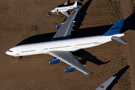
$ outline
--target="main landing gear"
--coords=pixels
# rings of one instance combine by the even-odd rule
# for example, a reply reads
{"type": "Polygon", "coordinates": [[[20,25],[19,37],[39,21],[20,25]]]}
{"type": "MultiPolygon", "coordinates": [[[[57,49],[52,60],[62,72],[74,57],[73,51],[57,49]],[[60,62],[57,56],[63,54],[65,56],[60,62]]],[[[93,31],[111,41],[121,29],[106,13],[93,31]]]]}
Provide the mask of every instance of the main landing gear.
{"type": "Polygon", "coordinates": [[[22,56],[20,56],[19,59],[22,59],[22,56]]]}

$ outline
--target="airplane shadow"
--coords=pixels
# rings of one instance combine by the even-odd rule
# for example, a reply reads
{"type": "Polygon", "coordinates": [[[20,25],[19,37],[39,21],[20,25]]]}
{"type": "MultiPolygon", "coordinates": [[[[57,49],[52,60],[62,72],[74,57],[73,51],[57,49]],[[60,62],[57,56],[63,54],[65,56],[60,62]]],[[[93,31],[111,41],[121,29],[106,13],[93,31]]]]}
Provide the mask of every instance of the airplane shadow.
{"type": "Polygon", "coordinates": [[[87,61],[92,62],[98,65],[105,64],[111,61],[103,62],[102,61],[98,59],[94,56],[88,52],[83,49],[79,50],[71,53],[75,56],[77,56],[83,59],[79,60],[80,63],[84,65],[85,65],[87,61]]]}
{"type": "Polygon", "coordinates": [[[111,90],[113,86],[117,83],[118,83],[118,81],[120,78],[130,66],[126,66],[114,75],[112,76],[116,76],[116,77],[112,83],[110,84],[106,90],[111,90]]]}
{"type": "Polygon", "coordinates": [[[17,45],[29,44],[42,42],[46,42],[51,40],[55,33],[56,32],[52,33],[42,34],[37,35],[27,38],[18,44],[17,45]]]}
{"type": "Polygon", "coordinates": [[[105,33],[107,30],[108,32],[108,29],[113,25],[106,25],[104,26],[92,27],[84,28],[73,31],[71,36],[69,37],[72,38],[85,37],[90,36],[101,35],[105,33]]]}
{"type": "Polygon", "coordinates": [[[85,16],[87,13],[86,12],[88,8],[89,7],[91,2],[92,2],[92,0],[88,0],[81,8],[78,12],[75,19],[76,23],[75,21],[75,27],[73,29],[77,31],[77,29],[78,31],[81,25],[82,25],[82,21],[83,21],[85,16]]]}
{"type": "Polygon", "coordinates": [[[122,33],[130,29],[133,30],[135,30],[135,12],[133,13],[127,18],[125,20],[123,24],[122,30],[121,31],[122,33]]]}

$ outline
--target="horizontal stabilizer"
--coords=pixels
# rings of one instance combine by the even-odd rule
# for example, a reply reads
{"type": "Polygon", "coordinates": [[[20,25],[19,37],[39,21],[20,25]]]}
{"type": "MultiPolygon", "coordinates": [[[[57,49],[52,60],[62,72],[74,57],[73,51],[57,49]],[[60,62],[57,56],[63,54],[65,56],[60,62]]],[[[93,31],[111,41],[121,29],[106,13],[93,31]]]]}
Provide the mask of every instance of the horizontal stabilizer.
{"type": "Polygon", "coordinates": [[[112,39],[113,40],[117,41],[123,44],[129,44],[127,42],[120,37],[113,36],[112,39]]]}

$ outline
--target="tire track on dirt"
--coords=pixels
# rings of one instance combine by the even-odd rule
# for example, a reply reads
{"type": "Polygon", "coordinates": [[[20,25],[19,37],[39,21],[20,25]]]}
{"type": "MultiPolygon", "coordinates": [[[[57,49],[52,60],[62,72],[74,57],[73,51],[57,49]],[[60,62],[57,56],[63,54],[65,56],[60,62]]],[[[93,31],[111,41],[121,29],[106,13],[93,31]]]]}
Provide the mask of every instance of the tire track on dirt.
{"type": "Polygon", "coordinates": [[[25,10],[25,5],[22,3],[16,3],[15,7],[13,8],[15,8],[13,12],[15,12],[14,20],[11,21],[15,22],[21,19],[21,17],[22,17],[25,10]]]}

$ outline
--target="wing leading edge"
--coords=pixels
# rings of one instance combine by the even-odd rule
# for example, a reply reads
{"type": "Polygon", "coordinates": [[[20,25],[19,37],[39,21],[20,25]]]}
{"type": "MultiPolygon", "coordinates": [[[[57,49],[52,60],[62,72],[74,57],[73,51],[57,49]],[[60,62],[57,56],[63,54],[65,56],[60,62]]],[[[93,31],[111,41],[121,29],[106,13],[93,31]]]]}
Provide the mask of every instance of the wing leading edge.
{"type": "Polygon", "coordinates": [[[75,68],[81,72],[87,75],[90,74],[92,74],[92,72],[90,72],[86,69],[85,69],[81,63],[73,57],[73,56],[70,52],[64,51],[51,51],[49,54],[59,59],[72,67],[75,68]]]}

